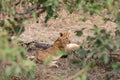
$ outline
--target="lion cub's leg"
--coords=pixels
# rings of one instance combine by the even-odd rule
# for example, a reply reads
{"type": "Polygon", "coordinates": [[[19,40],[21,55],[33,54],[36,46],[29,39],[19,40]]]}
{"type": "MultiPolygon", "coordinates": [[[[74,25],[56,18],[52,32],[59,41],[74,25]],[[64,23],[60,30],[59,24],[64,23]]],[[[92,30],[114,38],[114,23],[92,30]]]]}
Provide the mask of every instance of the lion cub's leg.
{"type": "Polygon", "coordinates": [[[57,55],[59,56],[52,56],[52,58],[50,62],[48,64],[49,67],[54,67],[58,68],[59,66],[55,63],[57,63],[57,59],[58,61],[62,55],[57,55]]]}
{"type": "Polygon", "coordinates": [[[58,62],[56,61],[52,61],[47,65],[50,67],[54,67],[58,68],[59,67],[56,63],[58,62]]]}

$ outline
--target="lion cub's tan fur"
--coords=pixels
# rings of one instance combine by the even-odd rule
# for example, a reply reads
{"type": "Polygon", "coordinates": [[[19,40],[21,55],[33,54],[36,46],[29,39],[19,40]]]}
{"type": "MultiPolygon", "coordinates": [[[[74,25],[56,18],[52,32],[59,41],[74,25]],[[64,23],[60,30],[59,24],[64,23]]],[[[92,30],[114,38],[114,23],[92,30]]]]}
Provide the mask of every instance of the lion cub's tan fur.
{"type": "MultiPolygon", "coordinates": [[[[51,59],[51,62],[59,59],[62,55],[55,55],[57,51],[61,50],[66,52],[67,50],[67,44],[71,43],[70,42],[70,38],[69,40],[70,36],[70,32],[65,32],[67,33],[60,33],[60,38],[59,36],[55,42],[54,42],[53,46],[45,50],[41,50],[43,51],[39,50],[36,54],[35,56],[35,60],[36,60],[40,62],[44,62],[48,57],[51,57],[52,61],[51,59]]],[[[53,62],[53,65],[54,65],[55,62],[53,62]]],[[[51,63],[48,65],[52,65],[51,63]]]]}

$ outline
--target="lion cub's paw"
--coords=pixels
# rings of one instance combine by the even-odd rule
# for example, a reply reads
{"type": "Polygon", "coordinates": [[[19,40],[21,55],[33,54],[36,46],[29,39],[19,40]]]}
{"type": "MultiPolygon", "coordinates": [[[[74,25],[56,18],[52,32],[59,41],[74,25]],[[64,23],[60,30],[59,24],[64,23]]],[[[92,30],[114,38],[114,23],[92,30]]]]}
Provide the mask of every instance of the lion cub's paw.
{"type": "Polygon", "coordinates": [[[56,64],[57,62],[57,61],[53,61],[49,63],[49,67],[53,67],[57,68],[60,67],[56,64]]]}

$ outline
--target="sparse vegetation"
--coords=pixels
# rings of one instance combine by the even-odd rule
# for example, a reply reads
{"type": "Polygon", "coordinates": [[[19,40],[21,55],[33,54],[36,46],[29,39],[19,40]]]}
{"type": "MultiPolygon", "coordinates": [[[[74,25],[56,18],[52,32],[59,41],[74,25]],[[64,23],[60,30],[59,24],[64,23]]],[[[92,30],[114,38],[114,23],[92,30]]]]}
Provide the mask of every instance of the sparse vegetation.
{"type": "MultiPolygon", "coordinates": [[[[37,20],[42,13],[46,13],[45,20],[44,18],[44,23],[47,23],[52,18],[56,19],[57,20],[59,12],[62,8],[66,8],[70,13],[74,13],[76,12],[83,11],[84,14],[90,14],[88,15],[98,14],[98,15],[103,17],[104,22],[109,21],[115,22],[118,26],[115,30],[114,35],[111,35],[111,32],[109,32],[105,29],[100,29],[98,25],[94,25],[94,29],[92,31],[94,32],[94,36],[88,36],[86,40],[83,44],[80,45],[80,49],[75,53],[78,53],[79,58],[81,58],[84,60],[77,62],[83,65],[79,66],[77,66],[83,68],[80,72],[76,73],[72,78],[76,79],[77,80],[88,80],[86,73],[90,70],[97,66],[102,66],[107,69],[109,69],[114,72],[113,73],[117,74],[117,71],[119,71],[120,63],[119,55],[120,47],[120,27],[119,29],[120,23],[120,9],[119,11],[120,5],[120,0],[1,0],[0,3],[0,65],[1,68],[0,73],[0,79],[5,80],[9,80],[11,75],[19,76],[19,75],[24,73],[28,80],[33,80],[34,76],[34,68],[35,64],[29,60],[26,60],[25,55],[26,55],[26,51],[23,47],[19,45],[19,35],[21,35],[21,33],[25,31],[24,28],[24,24],[28,24],[27,23],[30,18],[34,18],[37,20]],[[15,39],[12,37],[16,36],[16,38],[15,39]],[[106,15],[110,17],[108,17],[104,16],[106,15]],[[77,76],[81,75],[80,76],[80,77],[77,76]],[[23,9],[18,9],[21,8],[23,9]]],[[[82,36],[85,28],[84,29],[75,31],[77,36],[82,36]]],[[[105,79],[110,80],[110,75],[106,75],[106,78],[101,79],[99,80],[103,80],[105,79]]],[[[87,21],[87,18],[80,18],[80,21],[84,21],[83,22],[87,21]]]]}

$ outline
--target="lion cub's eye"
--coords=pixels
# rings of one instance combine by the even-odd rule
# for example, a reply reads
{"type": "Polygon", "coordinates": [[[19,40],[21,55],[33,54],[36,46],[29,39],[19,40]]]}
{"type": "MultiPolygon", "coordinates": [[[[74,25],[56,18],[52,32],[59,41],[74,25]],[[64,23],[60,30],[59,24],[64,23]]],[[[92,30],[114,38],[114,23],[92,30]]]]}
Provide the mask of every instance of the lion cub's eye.
{"type": "Polygon", "coordinates": [[[66,39],[68,39],[67,36],[66,39]]]}

